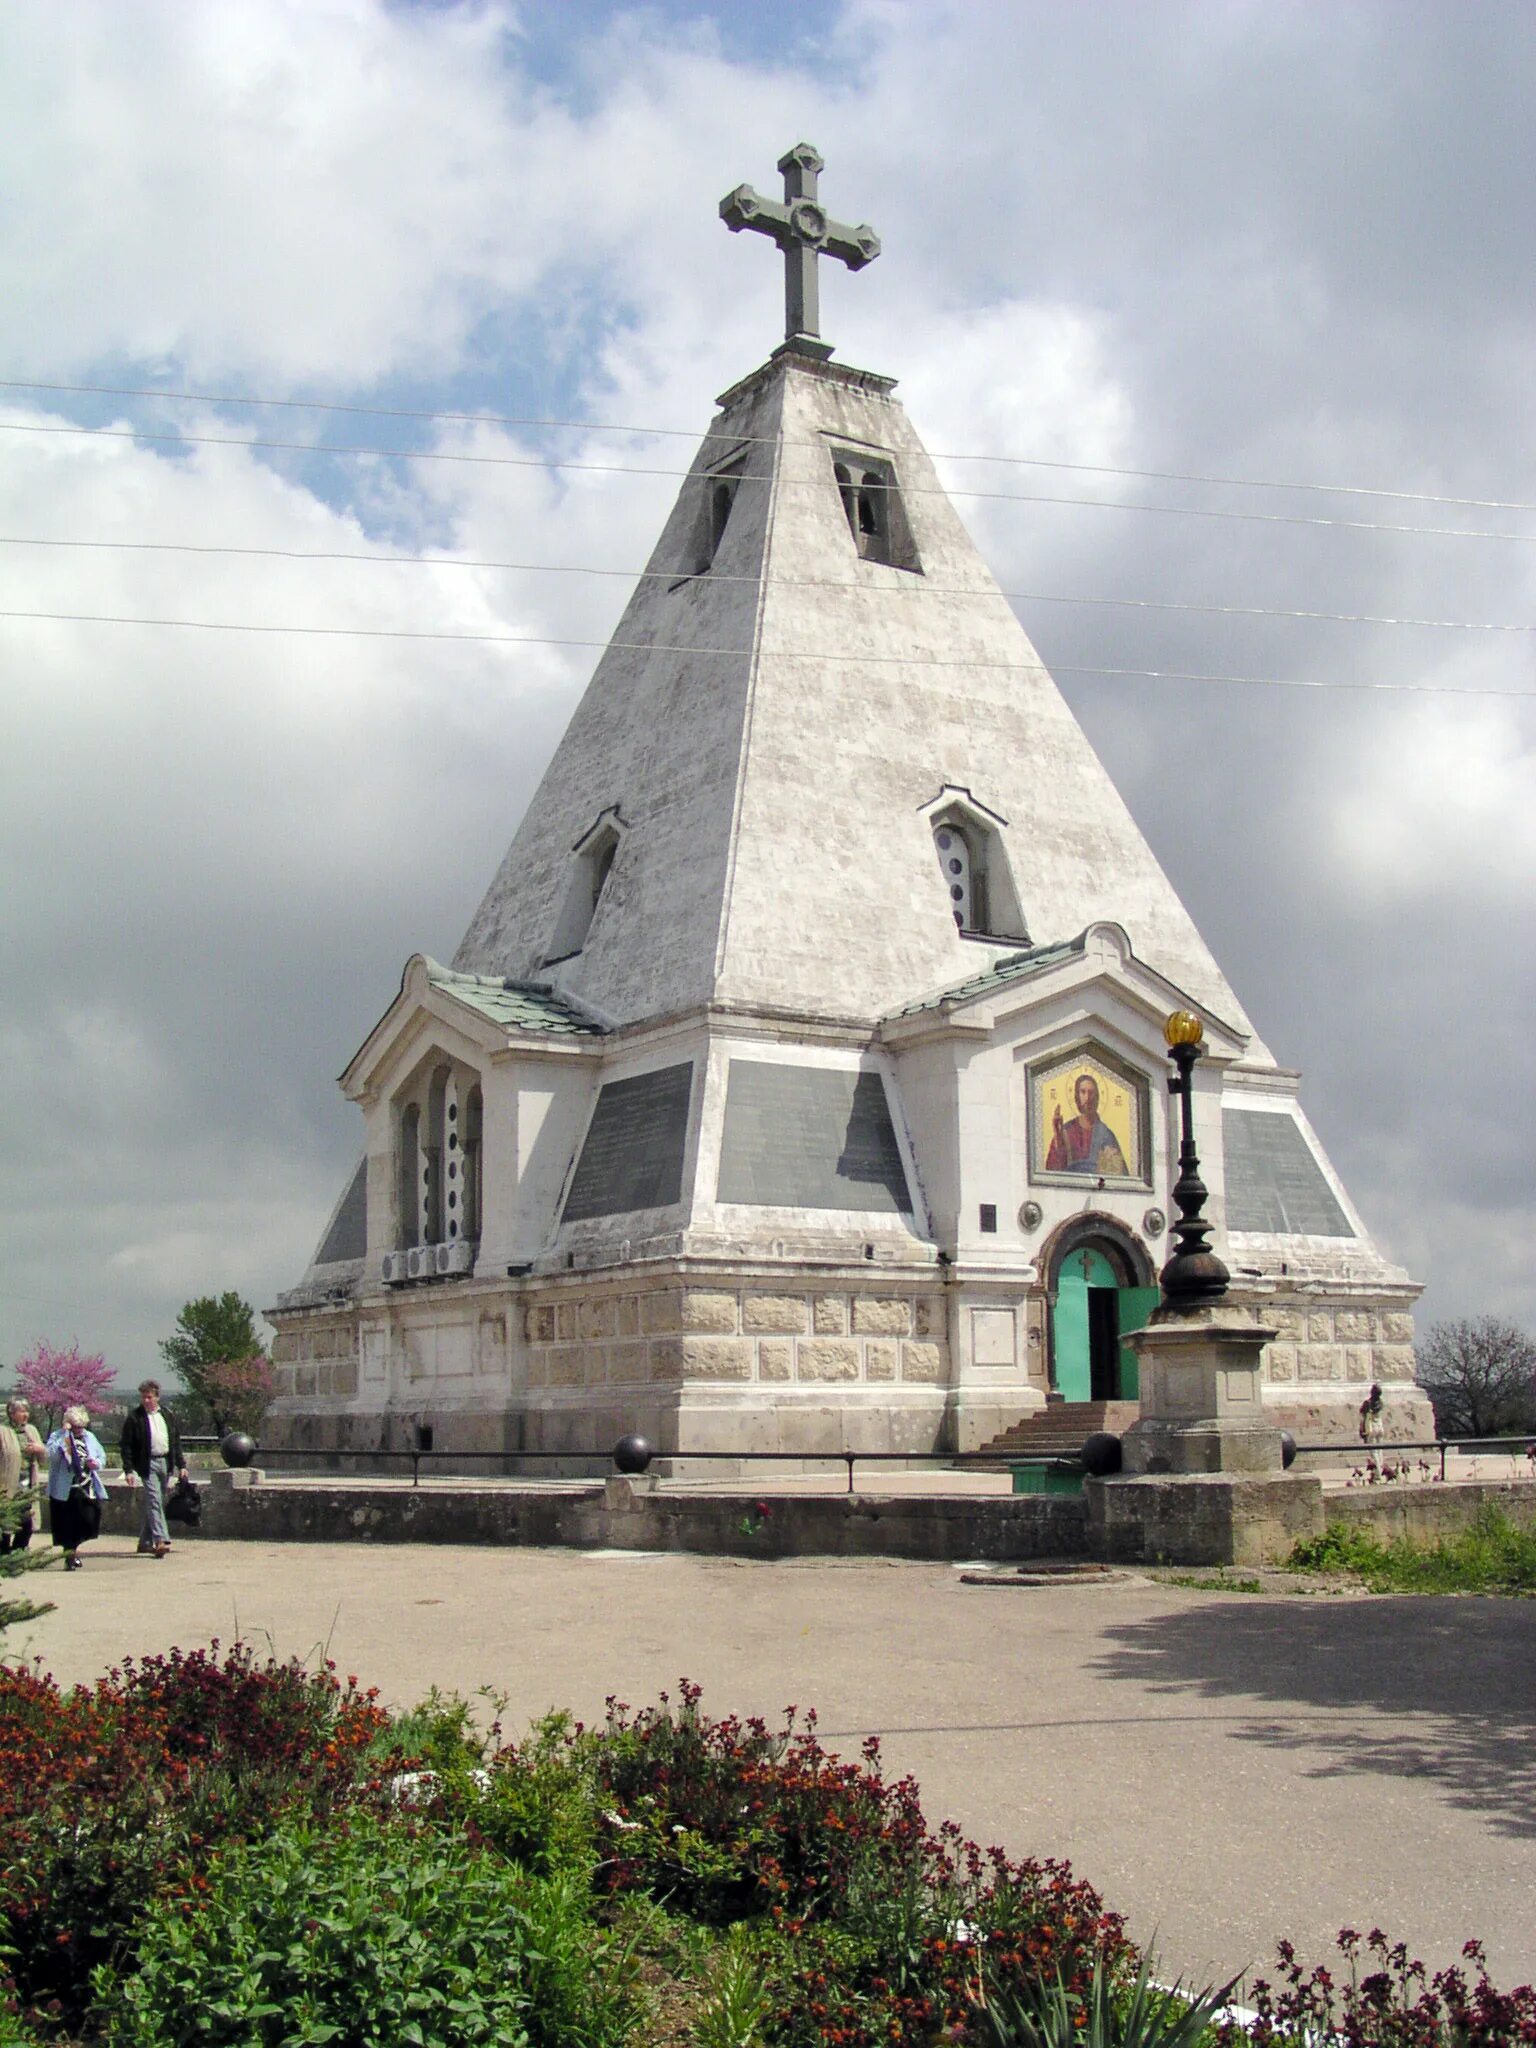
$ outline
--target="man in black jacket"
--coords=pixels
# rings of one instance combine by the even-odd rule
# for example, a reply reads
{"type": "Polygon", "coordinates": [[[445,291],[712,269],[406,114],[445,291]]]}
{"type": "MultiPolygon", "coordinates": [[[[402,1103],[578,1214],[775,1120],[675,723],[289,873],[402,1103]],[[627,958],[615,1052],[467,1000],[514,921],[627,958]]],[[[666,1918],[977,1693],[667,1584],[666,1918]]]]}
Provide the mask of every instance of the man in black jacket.
{"type": "Polygon", "coordinates": [[[138,1552],[162,1559],[171,1549],[165,1510],[165,1489],[170,1470],[175,1470],[183,1480],[188,1476],[176,1420],[160,1408],[160,1384],[149,1378],[138,1387],[142,1404],[128,1415],[123,1428],[120,1447],[123,1466],[131,1485],[136,1478],[144,1486],[138,1552]]]}

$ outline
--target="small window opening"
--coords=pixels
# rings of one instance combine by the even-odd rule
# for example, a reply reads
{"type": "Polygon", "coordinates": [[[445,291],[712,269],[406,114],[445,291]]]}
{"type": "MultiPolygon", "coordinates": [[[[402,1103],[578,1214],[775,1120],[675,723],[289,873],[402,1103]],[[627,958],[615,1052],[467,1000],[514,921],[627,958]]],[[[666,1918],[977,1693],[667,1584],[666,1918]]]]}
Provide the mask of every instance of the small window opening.
{"type": "Polygon", "coordinates": [[[995,1234],[997,1230],[997,1207],[993,1204],[979,1204],[980,1230],[983,1234],[995,1234]]]}
{"type": "Polygon", "coordinates": [[[744,457],[728,467],[713,473],[705,479],[706,487],[701,518],[695,530],[694,574],[707,573],[725,537],[744,467],[744,457]]]}
{"type": "Polygon", "coordinates": [[[545,965],[573,956],[583,949],[600,901],[609,882],[623,835],[610,821],[593,830],[576,848],[566,894],[549,951],[545,957],[545,965]]]}
{"type": "Polygon", "coordinates": [[[920,573],[921,566],[906,519],[893,464],[847,452],[833,461],[834,479],[851,536],[860,558],[920,573]]]}
{"type": "Polygon", "coordinates": [[[722,481],[715,484],[712,494],[711,507],[711,558],[717,549],[723,537],[732,507],[734,492],[730,485],[722,481]]]}

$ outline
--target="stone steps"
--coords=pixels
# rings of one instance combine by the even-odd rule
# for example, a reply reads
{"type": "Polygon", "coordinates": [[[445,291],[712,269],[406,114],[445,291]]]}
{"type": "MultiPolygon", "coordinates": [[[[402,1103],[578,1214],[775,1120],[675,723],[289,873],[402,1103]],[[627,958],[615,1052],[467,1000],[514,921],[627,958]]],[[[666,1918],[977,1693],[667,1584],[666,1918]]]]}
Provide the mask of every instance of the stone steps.
{"type": "Polygon", "coordinates": [[[1080,1451],[1085,1438],[1094,1431],[1107,1431],[1120,1436],[1140,1415],[1139,1404],[1131,1400],[1053,1404],[1020,1420],[981,1447],[977,1455],[1004,1462],[1021,1458],[1072,1456],[1080,1451]]]}

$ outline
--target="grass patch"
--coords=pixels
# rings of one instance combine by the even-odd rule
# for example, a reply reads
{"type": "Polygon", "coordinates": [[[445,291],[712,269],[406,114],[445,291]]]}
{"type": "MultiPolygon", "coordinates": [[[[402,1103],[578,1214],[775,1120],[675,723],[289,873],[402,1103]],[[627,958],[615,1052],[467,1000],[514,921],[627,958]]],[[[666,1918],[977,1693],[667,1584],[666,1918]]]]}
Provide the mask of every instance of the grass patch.
{"type": "Polygon", "coordinates": [[[1322,1573],[1349,1572],[1375,1593],[1471,1593],[1520,1597],[1536,1596],[1536,1529],[1519,1526],[1498,1508],[1485,1505],[1469,1529],[1426,1546],[1401,1537],[1385,1544],[1361,1529],[1336,1523],[1321,1536],[1297,1543],[1288,1561],[1292,1569],[1322,1573]]]}
{"type": "Polygon", "coordinates": [[[1167,1578],[1167,1583],[1191,1589],[1246,1594],[1257,1594],[1263,1591],[1261,1579],[1249,1576],[1229,1576],[1220,1571],[1206,1573],[1188,1572],[1170,1573],[1167,1578]]]}

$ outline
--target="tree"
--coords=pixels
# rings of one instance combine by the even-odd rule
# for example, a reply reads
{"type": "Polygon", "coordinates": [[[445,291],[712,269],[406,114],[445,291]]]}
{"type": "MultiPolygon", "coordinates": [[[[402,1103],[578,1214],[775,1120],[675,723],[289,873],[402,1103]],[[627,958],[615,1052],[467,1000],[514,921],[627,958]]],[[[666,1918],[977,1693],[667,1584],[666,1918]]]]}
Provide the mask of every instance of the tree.
{"type": "Polygon", "coordinates": [[[69,1406],[83,1406],[93,1413],[104,1413],[111,1405],[107,1397],[115,1376],[101,1354],[82,1354],[77,1342],[64,1351],[39,1340],[16,1367],[16,1389],[45,1417],[47,1430],[51,1431],[69,1406]]]}
{"type": "Polygon", "coordinates": [[[207,1361],[201,1369],[203,1398],[211,1413],[216,1434],[224,1436],[231,1428],[256,1434],[276,1389],[270,1360],[258,1350],[241,1359],[207,1361]]]}
{"type": "Polygon", "coordinates": [[[248,1398],[253,1388],[232,1382],[226,1369],[243,1362],[265,1361],[256,1330],[254,1308],[235,1291],[227,1291],[218,1297],[200,1297],[185,1304],[178,1318],[175,1333],[160,1345],[162,1356],[193,1394],[206,1404],[213,1416],[217,1434],[237,1426],[236,1417],[242,1410],[242,1395],[248,1398]]]}
{"type": "Polygon", "coordinates": [[[1490,1316],[1434,1324],[1416,1353],[1416,1374],[1434,1406],[1438,1430],[1447,1437],[1479,1437],[1536,1432],[1536,1344],[1515,1324],[1490,1316]]]}

